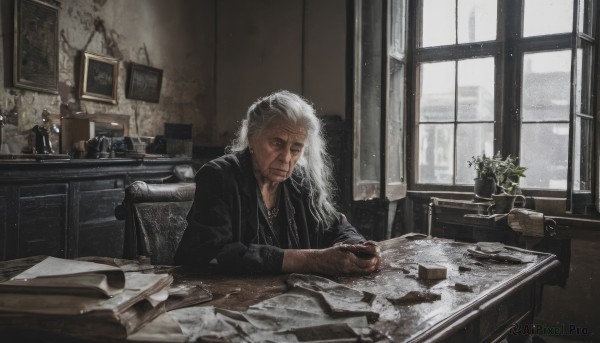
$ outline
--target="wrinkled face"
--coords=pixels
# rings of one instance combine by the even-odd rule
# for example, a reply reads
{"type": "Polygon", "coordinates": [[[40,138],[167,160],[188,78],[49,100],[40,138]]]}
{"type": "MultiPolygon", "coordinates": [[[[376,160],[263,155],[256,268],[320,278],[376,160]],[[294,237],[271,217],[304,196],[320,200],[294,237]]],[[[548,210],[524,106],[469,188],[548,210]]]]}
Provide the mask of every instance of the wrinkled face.
{"type": "Polygon", "coordinates": [[[277,183],[281,182],[290,177],[297,162],[301,157],[305,142],[307,138],[307,132],[304,127],[279,119],[274,119],[267,127],[256,135],[249,138],[250,144],[253,151],[252,158],[254,173],[259,184],[266,182],[277,183]]]}

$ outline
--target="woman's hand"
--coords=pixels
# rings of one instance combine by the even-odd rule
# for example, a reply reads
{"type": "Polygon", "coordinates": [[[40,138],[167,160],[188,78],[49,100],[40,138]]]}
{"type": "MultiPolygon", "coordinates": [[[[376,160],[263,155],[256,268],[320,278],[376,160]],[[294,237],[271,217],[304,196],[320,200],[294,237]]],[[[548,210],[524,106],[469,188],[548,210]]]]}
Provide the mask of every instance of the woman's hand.
{"type": "Polygon", "coordinates": [[[372,241],[367,241],[367,242],[356,244],[341,244],[336,246],[344,251],[351,252],[354,256],[358,258],[358,262],[351,256],[346,256],[355,266],[359,266],[361,270],[357,270],[354,268],[350,268],[349,272],[350,274],[359,273],[365,273],[367,274],[379,270],[381,263],[381,255],[380,250],[376,243],[372,241]],[[364,264],[368,261],[368,265],[364,264]]]}
{"type": "Polygon", "coordinates": [[[372,273],[378,270],[381,263],[381,257],[379,248],[373,241],[357,244],[340,244],[329,248],[317,250],[286,250],[284,254],[284,259],[282,269],[283,272],[306,272],[331,275],[363,275],[372,273]]]}

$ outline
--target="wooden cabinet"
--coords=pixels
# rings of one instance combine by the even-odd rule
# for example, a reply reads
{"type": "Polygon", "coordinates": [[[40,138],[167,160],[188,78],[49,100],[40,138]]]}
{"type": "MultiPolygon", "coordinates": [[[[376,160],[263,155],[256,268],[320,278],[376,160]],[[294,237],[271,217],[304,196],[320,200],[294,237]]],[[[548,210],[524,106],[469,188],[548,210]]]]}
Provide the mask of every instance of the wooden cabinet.
{"type": "Polygon", "coordinates": [[[122,256],[124,240],[124,222],[117,220],[114,215],[114,208],[124,200],[124,194],[125,176],[119,176],[72,182],[71,192],[73,201],[71,209],[72,213],[72,223],[73,233],[70,238],[69,251],[69,256],[122,256]]]}
{"type": "Polygon", "coordinates": [[[124,222],[117,220],[114,215],[114,208],[123,201],[125,186],[134,181],[161,182],[162,178],[170,176],[175,165],[182,164],[191,164],[190,160],[184,159],[138,160],[130,159],[108,160],[90,160],[54,161],[50,162],[38,161],[25,162],[19,161],[0,161],[0,259],[10,259],[36,255],[47,255],[64,258],[74,258],[82,256],[99,256],[122,257],[124,240],[124,222]]]}
{"type": "Polygon", "coordinates": [[[18,197],[16,202],[17,208],[10,214],[16,214],[17,221],[13,224],[7,252],[17,257],[21,257],[37,255],[65,256],[67,224],[68,183],[46,183],[48,184],[16,185],[18,197]],[[10,244],[11,240],[17,244],[10,244]]]}
{"type": "Polygon", "coordinates": [[[68,183],[60,182],[52,182],[44,184],[16,184],[0,186],[0,236],[2,240],[0,251],[3,259],[37,255],[48,255],[61,257],[65,256],[67,226],[67,198],[68,183]]]}
{"type": "Polygon", "coordinates": [[[7,201],[7,187],[0,186],[0,259],[6,259],[6,250],[8,222],[8,217],[7,212],[8,214],[7,201]]]}

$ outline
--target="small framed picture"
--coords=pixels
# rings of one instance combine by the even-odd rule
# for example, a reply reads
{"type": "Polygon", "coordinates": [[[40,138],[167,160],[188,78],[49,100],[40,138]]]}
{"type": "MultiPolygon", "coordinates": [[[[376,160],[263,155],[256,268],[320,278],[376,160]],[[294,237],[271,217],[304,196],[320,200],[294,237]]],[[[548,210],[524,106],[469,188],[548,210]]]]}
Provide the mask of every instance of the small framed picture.
{"type": "Polygon", "coordinates": [[[119,60],[112,57],[104,56],[85,51],[82,54],[80,86],[80,98],[84,99],[108,102],[113,104],[117,104],[117,97],[119,60]]]}
{"type": "Polygon", "coordinates": [[[127,84],[127,98],[140,100],[157,103],[159,103],[162,80],[163,71],[160,69],[134,63],[130,63],[127,84]]]}
{"type": "Polygon", "coordinates": [[[32,0],[15,0],[14,27],[13,85],[16,87],[58,94],[58,63],[59,43],[58,39],[59,29],[59,8],[48,3],[32,0]]]}

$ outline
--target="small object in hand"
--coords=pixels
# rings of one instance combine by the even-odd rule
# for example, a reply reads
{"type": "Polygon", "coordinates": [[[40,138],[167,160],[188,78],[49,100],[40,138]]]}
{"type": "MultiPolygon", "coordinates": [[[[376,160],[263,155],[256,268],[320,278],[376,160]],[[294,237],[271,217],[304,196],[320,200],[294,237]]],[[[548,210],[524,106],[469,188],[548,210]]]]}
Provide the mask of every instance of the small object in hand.
{"type": "Polygon", "coordinates": [[[447,269],[442,266],[434,264],[419,264],[418,272],[419,276],[419,279],[430,280],[445,279],[447,275],[447,269]]]}
{"type": "Polygon", "coordinates": [[[358,258],[365,259],[370,259],[376,256],[376,252],[375,254],[372,250],[367,247],[371,246],[375,247],[375,250],[378,250],[377,246],[374,242],[368,241],[366,242],[358,244],[350,245],[349,245],[347,249],[348,250],[355,254],[358,258]]]}
{"type": "Polygon", "coordinates": [[[359,258],[364,259],[369,259],[374,257],[375,255],[370,252],[366,251],[354,251],[356,252],[352,252],[359,258]]]}

